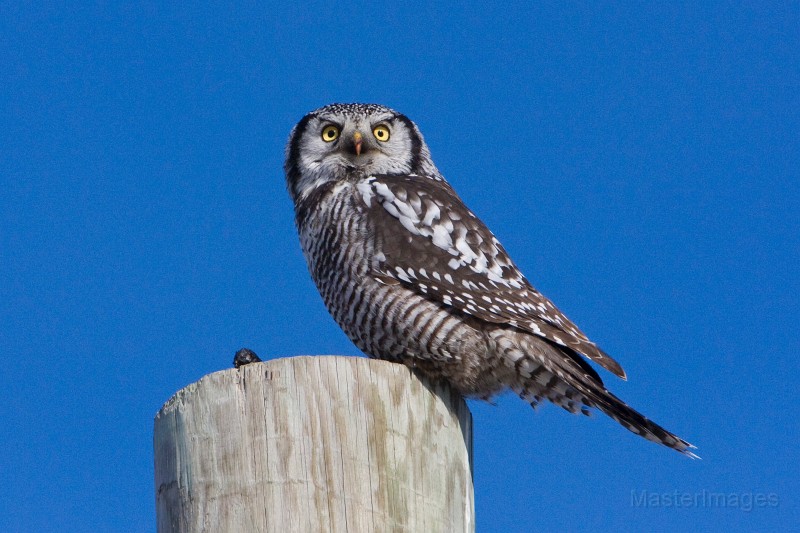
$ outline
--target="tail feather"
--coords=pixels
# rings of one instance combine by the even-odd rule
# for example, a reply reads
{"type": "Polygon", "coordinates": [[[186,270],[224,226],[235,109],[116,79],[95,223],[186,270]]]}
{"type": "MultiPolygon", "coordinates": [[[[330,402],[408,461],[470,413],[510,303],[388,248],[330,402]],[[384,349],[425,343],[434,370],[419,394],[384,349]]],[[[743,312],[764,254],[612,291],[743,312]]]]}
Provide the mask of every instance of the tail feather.
{"type": "Polygon", "coordinates": [[[555,404],[573,413],[580,412],[588,414],[587,408],[595,408],[601,411],[630,431],[644,438],[675,450],[693,459],[700,458],[692,451],[695,446],[659,425],[632,408],[608,390],[594,371],[588,371],[575,360],[581,356],[569,352],[569,348],[552,344],[545,347],[540,343],[532,344],[528,341],[525,351],[536,359],[541,366],[528,377],[523,376],[522,385],[514,388],[516,392],[535,407],[542,398],[546,398],[555,404]]]}
{"type": "Polygon", "coordinates": [[[693,459],[700,459],[697,455],[691,451],[695,446],[642,415],[607,390],[603,389],[599,391],[592,391],[588,394],[595,406],[628,430],[649,440],[671,448],[693,459]]]}

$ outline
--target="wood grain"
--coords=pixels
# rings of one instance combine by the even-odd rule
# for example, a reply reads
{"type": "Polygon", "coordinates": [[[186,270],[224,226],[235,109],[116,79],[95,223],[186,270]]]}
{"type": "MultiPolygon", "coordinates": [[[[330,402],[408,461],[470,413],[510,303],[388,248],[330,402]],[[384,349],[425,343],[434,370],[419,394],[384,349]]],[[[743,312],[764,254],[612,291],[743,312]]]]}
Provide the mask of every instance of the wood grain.
{"type": "Polygon", "coordinates": [[[464,401],[444,383],[429,383],[401,365],[358,357],[306,356],[278,359],[214,373],[177,392],[156,415],[154,436],[157,519],[159,532],[260,532],[329,531],[336,532],[474,532],[474,508],[472,478],[472,418],[464,401]]]}

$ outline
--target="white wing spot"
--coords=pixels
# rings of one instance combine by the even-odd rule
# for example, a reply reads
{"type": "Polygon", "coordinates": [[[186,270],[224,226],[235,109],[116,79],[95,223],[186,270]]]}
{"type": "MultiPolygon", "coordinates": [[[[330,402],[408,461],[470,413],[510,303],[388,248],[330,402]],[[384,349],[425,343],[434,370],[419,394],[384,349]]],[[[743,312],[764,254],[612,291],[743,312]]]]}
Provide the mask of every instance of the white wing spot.
{"type": "MultiPolygon", "coordinates": [[[[398,216],[399,222],[411,233],[417,235],[421,234],[419,230],[416,225],[417,220],[413,219],[402,214],[398,216]]],[[[404,203],[399,205],[405,205],[404,203]]]]}
{"type": "Polygon", "coordinates": [[[431,202],[426,202],[427,208],[424,219],[423,219],[422,223],[428,226],[432,226],[433,221],[440,218],[441,213],[439,207],[435,203],[431,202]]]}
{"type": "Polygon", "coordinates": [[[407,203],[400,201],[396,199],[393,203],[395,204],[400,212],[407,217],[413,220],[417,223],[419,223],[419,217],[417,212],[407,203]]]}
{"type": "Polygon", "coordinates": [[[469,263],[478,257],[472,249],[466,242],[463,238],[458,238],[455,242],[455,246],[458,251],[462,254],[462,262],[469,263]]]}
{"type": "Polygon", "coordinates": [[[404,270],[400,267],[396,267],[395,270],[397,274],[397,277],[403,281],[410,283],[411,281],[410,279],[404,270]]]}
{"type": "Polygon", "coordinates": [[[374,195],[370,180],[362,181],[363,182],[358,183],[357,188],[361,195],[363,200],[367,207],[371,207],[371,202],[374,195]]]}
{"type": "Polygon", "coordinates": [[[437,225],[433,227],[433,234],[432,238],[433,244],[442,249],[447,250],[451,249],[452,245],[452,239],[450,234],[443,225],[437,225]]]}
{"type": "Polygon", "coordinates": [[[375,191],[381,196],[390,202],[395,200],[395,196],[386,184],[379,182],[375,182],[374,187],[375,191]]]}

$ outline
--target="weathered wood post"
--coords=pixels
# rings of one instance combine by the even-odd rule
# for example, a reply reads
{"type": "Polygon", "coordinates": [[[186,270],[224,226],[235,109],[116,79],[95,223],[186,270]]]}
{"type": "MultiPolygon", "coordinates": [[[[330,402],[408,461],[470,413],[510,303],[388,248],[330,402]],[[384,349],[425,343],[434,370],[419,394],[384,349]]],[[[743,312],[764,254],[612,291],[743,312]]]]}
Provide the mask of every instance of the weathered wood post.
{"type": "Polygon", "coordinates": [[[156,415],[154,432],[157,523],[159,532],[339,532],[474,532],[474,506],[471,467],[473,419],[464,401],[444,383],[426,383],[402,365],[356,357],[316,356],[284,358],[213,373],[177,392],[156,415]]]}

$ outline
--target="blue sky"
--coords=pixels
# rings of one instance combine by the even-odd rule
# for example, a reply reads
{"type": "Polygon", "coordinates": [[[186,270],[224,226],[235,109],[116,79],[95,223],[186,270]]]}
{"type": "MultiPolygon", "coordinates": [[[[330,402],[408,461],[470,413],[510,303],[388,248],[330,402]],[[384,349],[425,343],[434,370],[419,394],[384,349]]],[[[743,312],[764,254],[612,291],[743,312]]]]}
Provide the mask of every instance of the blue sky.
{"type": "Polygon", "coordinates": [[[573,417],[550,405],[536,412],[510,395],[489,404],[470,402],[475,421],[474,473],[478,531],[704,530],[715,531],[775,530],[800,522],[797,472],[800,285],[800,8],[797,3],[639,3],[592,6],[556,2],[524,7],[500,4],[327,3],[169,7],[160,2],[29,6],[14,2],[0,8],[0,473],[0,531],[155,531],[151,425],[156,411],[175,391],[209,373],[229,367],[235,350],[246,345],[266,359],[301,354],[358,354],[325,311],[302,261],[282,171],[283,147],[291,127],[308,111],[334,101],[378,102],[396,108],[419,123],[439,167],[467,203],[492,229],[530,280],[628,371],[628,383],[604,373],[609,388],[644,413],[698,446],[702,461],[693,461],[636,437],[604,417],[573,417]],[[636,506],[633,496],[707,493],[774,498],[775,505],[726,507],[711,505],[636,506]]]}

